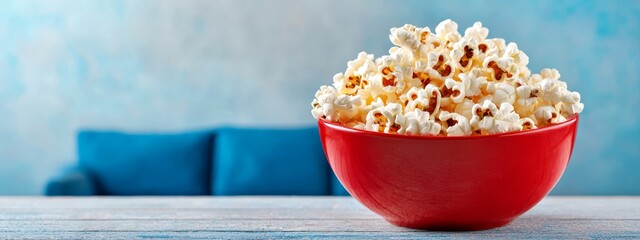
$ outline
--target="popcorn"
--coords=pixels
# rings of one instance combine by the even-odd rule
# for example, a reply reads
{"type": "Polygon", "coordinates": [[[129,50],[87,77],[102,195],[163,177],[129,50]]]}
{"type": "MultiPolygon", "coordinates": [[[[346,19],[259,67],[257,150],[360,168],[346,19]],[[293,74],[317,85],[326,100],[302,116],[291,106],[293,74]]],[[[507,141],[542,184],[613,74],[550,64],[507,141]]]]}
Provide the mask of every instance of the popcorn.
{"type": "Polygon", "coordinates": [[[460,103],[465,97],[465,87],[463,83],[455,81],[451,78],[446,78],[445,82],[440,91],[442,96],[441,103],[442,106],[448,106],[452,103],[460,103]]]}
{"type": "Polygon", "coordinates": [[[450,56],[454,63],[456,68],[465,71],[467,71],[473,67],[473,57],[477,51],[476,49],[477,43],[474,39],[464,39],[454,44],[450,56]]]}
{"type": "Polygon", "coordinates": [[[405,112],[409,112],[417,109],[434,115],[438,112],[440,108],[441,96],[440,92],[436,86],[429,84],[424,89],[415,87],[411,89],[404,95],[399,98],[404,102],[405,108],[405,112]]]}
{"type": "Polygon", "coordinates": [[[405,133],[411,135],[436,135],[440,133],[441,129],[441,125],[433,120],[428,112],[422,111],[418,109],[414,109],[411,111],[407,111],[404,116],[406,125],[406,129],[405,133]]]}
{"type": "Polygon", "coordinates": [[[576,114],[582,111],[584,107],[584,103],[580,103],[581,95],[577,92],[570,92],[565,90],[561,98],[560,109],[559,107],[560,111],[563,115],[571,115],[576,114]]]}
{"type": "Polygon", "coordinates": [[[475,22],[473,26],[466,29],[465,32],[464,38],[467,39],[473,39],[479,42],[485,40],[488,35],[488,29],[483,27],[481,22],[475,22]]]}
{"type": "Polygon", "coordinates": [[[333,76],[333,85],[340,93],[349,94],[356,94],[359,89],[363,89],[365,86],[369,85],[369,81],[367,79],[371,74],[371,73],[376,71],[375,64],[373,61],[373,55],[369,54],[365,52],[359,52],[357,59],[348,62],[347,69],[345,73],[339,73],[333,76]]]}
{"type": "Polygon", "coordinates": [[[430,71],[431,74],[444,78],[449,77],[453,72],[452,66],[452,62],[448,55],[442,52],[430,52],[427,56],[427,66],[436,71],[430,71]]]}
{"type": "Polygon", "coordinates": [[[472,109],[475,104],[472,99],[465,98],[461,103],[457,104],[456,105],[454,109],[456,113],[457,113],[463,116],[468,119],[471,119],[473,115],[472,113],[472,109]]]}
{"type": "Polygon", "coordinates": [[[499,110],[495,104],[487,100],[482,105],[478,104],[474,105],[472,109],[472,116],[470,123],[474,131],[479,134],[486,133],[492,134],[509,132],[514,131],[520,131],[523,126],[517,123],[520,118],[518,114],[514,112],[514,107],[508,103],[501,103],[499,110]]]}
{"type": "Polygon", "coordinates": [[[366,118],[366,122],[365,129],[370,130],[387,133],[396,133],[403,134],[406,129],[404,117],[402,113],[402,106],[397,103],[389,103],[385,105],[381,99],[377,99],[376,103],[371,105],[374,107],[367,115],[366,118]]]}
{"type": "Polygon", "coordinates": [[[490,99],[497,105],[504,103],[509,103],[507,104],[513,105],[515,101],[516,97],[516,89],[510,84],[502,82],[495,84],[495,89],[493,92],[493,97],[490,99]]]}
{"type": "Polygon", "coordinates": [[[521,118],[518,120],[516,124],[518,125],[524,130],[536,129],[537,127],[535,124],[534,120],[530,119],[532,118],[524,117],[526,118],[521,118]]]}
{"type": "Polygon", "coordinates": [[[338,122],[348,122],[352,119],[358,114],[359,110],[357,107],[361,105],[361,99],[359,95],[354,96],[346,95],[339,95],[334,101],[335,106],[338,114],[338,122]]]}
{"type": "Polygon", "coordinates": [[[560,74],[556,69],[552,69],[546,68],[541,70],[540,74],[543,79],[559,80],[560,76],[560,74]]]}
{"type": "Polygon", "coordinates": [[[532,114],[536,105],[538,102],[538,95],[540,92],[540,90],[528,85],[521,83],[516,89],[516,99],[517,97],[516,106],[517,106],[516,110],[520,116],[527,116],[532,114]]]}
{"type": "Polygon", "coordinates": [[[483,62],[483,67],[488,68],[492,70],[492,74],[491,74],[489,79],[496,81],[508,80],[512,79],[514,75],[518,75],[519,71],[518,66],[514,63],[514,59],[509,57],[504,57],[490,56],[485,58],[483,62]]]}
{"type": "Polygon", "coordinates": [[[537,125],[546,125],[563,122],[567,120],[558,112],[558,111],[555,107],[551,106],[544,106],[535,110],[534,117],[536,119],[537,125]]]}
{"type": "Polygon", "coordinates": [[[417,30],[417,27],[407,24],[406,23],[403,27],[399,28],[391,28],[390,30],[391,34],[389,36],[390,41],[395,45],[399,47],[405,47],[409,49],[414,50],[418,49],[420,42],[420,37],[416,34],[417,30]]]}
{"type": "Polygon", "coordinates": [[[458,75],[458,77],[462,82],[465,88],[465,96],[474,97],[472,96],[477,96],[482,93],[481,92],[481,86],[486,86],[487,82],[487,81],[486,77],[482,76],[481,77],[481,72],[477,69],[475,69],[469,73],[465,73],[463,72],[458,75]]]}
{"type": "Polygon", "coordinates": [[[334,102],[337,97],[337,93],[336,89],[330,86],[321,86],[320,90],[316,91],[315,98],[312,103],[313,110],[312,111],[312,115],[317,119],[321,118],[326,119],[330,121],[338,121],[338,113],[335,109],[335,105],[334,102]]]}
{"type": "Polygon", "coordinates": [[[447,136],[467,136],[471,134],[471,127],[468,119],[463,116],[456,113],[450,113],[446,111],[442,111],[439,116],[439,120],[440,120],[443,126],[442,126],[445,130],[447,136]]]}
{"type": "Polygon", "coordinates": [[[581,112],[584,108],[580,94],[569,90],[556,69],[547,68],[533,74],[528,67],[529,57],[514,43],[498,38],[488,39],[488,30],[479,21],[464,31],[464,37],[459,33],[457,23],[446,19],[435,27],[435,34],[428,27],[420,28],[408,24],[390,30],[389,40],[395,45],[389,49],[389,54],[375,59],[373,55],[361,51],[356,59],[348,62],[346,71],[333,76],[333,86],[322,86],[316,93],[311,105],[314,118],[339,123],[352,128],[395,134],[459,136],[494,134],[535,129],[562,122],[581,112]]]}
{"type": "Polygon", "coordinates": [[[513,59],[515,64],[519,65],[520,66],[525,66],[529,63],[529,59],[527,55],[523,52],[519,50],[516,43],[510,42],[507,46],[505,50],[505,56],[507,56],[513,59]]]}
{"type": "Polygon", "coordinates": [[[457,30],[458,26],[457,23],[456,23],[449,19],[448,19],[444,21],[443,21],[437,25],[435,30],[437,34],[441,39],[449,44],[455,43],[459,41],[461,37],[457,30]]]}
{"type": "Polygon", "coordinates": [[[494,117],[498,111],[496,105],[489,100],[485,100],[482,104],[477,104],[473,105],[471,112],[472,116],[470,120],[470,124],[472,128],[475,132],[480,134],[488,132],[494,124],[494,117]]]}

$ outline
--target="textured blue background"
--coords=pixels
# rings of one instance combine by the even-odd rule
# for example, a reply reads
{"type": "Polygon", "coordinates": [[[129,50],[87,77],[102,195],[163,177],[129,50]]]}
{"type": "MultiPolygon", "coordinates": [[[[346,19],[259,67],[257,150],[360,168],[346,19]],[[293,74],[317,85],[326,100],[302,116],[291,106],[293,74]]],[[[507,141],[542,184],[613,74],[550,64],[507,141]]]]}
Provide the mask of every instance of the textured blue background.
{"type": "Polygon", "coordinates": [[[316,89],[322,84],[329,84],[333,73],[344,70],[346,63],[362,50],[381,56],[390,46],[387,37],[389,28],[407,23],[434,28],[439,21],[450,18],[458,22],[463,30],[475,21],[482,21],[490,30],[490,37],[501,37],[517,43],[531,57],[530,69],[537,71],[544,67],[558,67],[571,89],[581,92],[586,108],[582,116],[575,151],[568,169],[556,190],[568,193],[611,194],[640,194],[640,94],[640,1],[421,1],[399,2],[363,1],[275,1],[0,1],[0,194],[39,194],[46,178],[63,165],[75,161],[75,133],[80,128],[109,128],[142,131],[178,131],[229,123],[240,125],[283,126],[313,124],[309,104],[316,89]]]}

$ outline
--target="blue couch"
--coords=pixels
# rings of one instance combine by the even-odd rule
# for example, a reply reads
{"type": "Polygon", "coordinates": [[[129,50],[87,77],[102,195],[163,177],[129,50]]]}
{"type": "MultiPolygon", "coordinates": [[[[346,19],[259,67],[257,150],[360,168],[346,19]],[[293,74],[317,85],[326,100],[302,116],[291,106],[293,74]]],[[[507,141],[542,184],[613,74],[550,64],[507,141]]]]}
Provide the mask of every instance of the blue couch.
{"type": "Polygon", "coordinates": [[[282,129],[255,129],[226,127],[209,131],[198,131],[175,134],[137,134],[103,131],[82,131],[77,135],[78,164],[62,171],[50,179],[45,188],[45,195],[348,195],[331,171],[325,158],[316,128],[282,129]]]}

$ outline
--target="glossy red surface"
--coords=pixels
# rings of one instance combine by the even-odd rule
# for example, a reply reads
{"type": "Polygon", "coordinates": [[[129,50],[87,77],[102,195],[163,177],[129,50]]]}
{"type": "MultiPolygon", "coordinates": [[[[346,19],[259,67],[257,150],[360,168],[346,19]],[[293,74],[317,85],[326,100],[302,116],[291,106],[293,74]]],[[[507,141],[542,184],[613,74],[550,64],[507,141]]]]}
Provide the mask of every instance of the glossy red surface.
{"type": "Polygon", "coordinates": [[[343,185],[354,198],[392,224],[405,227],[435,230],[483,230],[506,225],[531,208],[550,192],[561,176],[567,165],[572,151],[577,129],[578,120],[577,116],[563,123],[529,131],[493,135],[460,137],[410,136],[379,133],[349,128],[322,120],[318,121],[321,140],[330,165],[343,185]]]}

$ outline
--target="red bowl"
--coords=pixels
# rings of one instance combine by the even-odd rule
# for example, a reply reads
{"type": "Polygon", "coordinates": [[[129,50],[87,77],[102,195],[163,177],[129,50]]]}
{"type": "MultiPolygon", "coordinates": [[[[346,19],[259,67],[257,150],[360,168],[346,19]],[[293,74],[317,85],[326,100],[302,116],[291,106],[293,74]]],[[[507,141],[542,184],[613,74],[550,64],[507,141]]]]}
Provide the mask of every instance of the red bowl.
{"type": "Polygon", "coordinates": [[[457,137],[411,136],[380,133],[350,128],[322,120],[318,121],[320,135],[327,158],[335,174],[350,194],[362,204],[394,225],[412,228],[435,230],[482,230],[506,225],[531,208],[550,192],[561,176],[567,165],[572,151],[577,129],[578,119],[577,115],[563,123],[527,131],[490,135],[457,137]]]}

